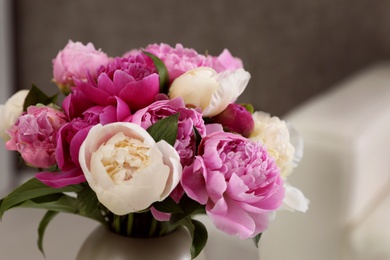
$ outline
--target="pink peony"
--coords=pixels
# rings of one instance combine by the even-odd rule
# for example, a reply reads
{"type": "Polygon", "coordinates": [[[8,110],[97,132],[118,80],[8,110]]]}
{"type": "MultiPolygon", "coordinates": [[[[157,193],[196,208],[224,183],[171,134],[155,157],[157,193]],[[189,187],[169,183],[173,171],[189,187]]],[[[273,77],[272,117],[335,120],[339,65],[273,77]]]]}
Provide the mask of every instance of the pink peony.
{"type": "Polygon", "coordinates": [[[70,40],[69,41],[65,48],[57,54],[56,58],[52,60],[53,66],[53,74],[54,80],[61,90],[66,94],[70,93],[70,88],[75,85],[73,84],[74,77],[79,80],[86,80],[88,75],[95,79],[97,75],[97,71],[100,66],[104,66],[109,63],[110,59],[107,55],[99,50],[96,50],[92,42],[85,45],[79,42],[74,42],[70,40]]]}
{"type": "Polygon", "coordinates": [[[211,119],[213,122],[222,124],[226,131],[234,132],[243,135],[244,137],[248,137],[252,132],[254,128],[254,121],[250,112],[246,108],[241,105],[234,103],[230,103],[224,111],[211,119]]]}
{"type": "Polygon", "coordinates": [[[275,162],[268,154],[264,147],[243,137],[231,133],[217,132],[203,138],[199,148],[199,154],[192,165],[184,169],[181,183],[188,196],[201,204],[205,204],[207,213],[217,228],[228,234],[238,234],[241,239],[253,237],[262,232],[267,228],[270,212],[277,209],[281,206],[284,196],[283,182],[275,162]]]}
{"type": "Polygon", "coordinates": [[[233,71],[244,67],[241,59],[232,56],[230,52],[226,49],[224,49],[224,51],[217,57],[211,57],[211,63],[210,67],[211,67],[219,73],[228,70],[233,71]]]}
{"type": "Polygon", "coordinates": [[[161,43],[163,44],[154,44],[147,46],[145,50],[155,55],[162,60],[167,68],[171,82],[178,77],[184,73],[188,71],[198,67],[207,66],[211,64],[210,60],[205,56],[197,53],[194,49],[185,48],[180,44],[176,44],[175,48],[174,48],[167,44],[161,43]]]}
{"type": "MultiPolygon", "coordinates": [[[[232,56],[230,52],[226,49],[217,57],[211,56],[212,55],[207,56],[197,53],[194,49],[188,48],[184,48],[182,44],[177,44],[174,48],[167,44],[161,43],[163,44],[152,44],[146,47],[145,51],[152,53],[162,60],[167,68],[171,82],[178,77],[190,70],[200,67],[211,67],[219,73],[228,70],[233,71],[244,67],[241,59],[232,56]]],[[[124,55],[133,55],[137,52],[133,50],[124,55]]]]}
{"type": "Polygon", "coordinates": [[[188,165],[192,163],[195,153],[195,137],[193,128],[195,127],[201,136],[205,136],[206,128],[201,113],[193,109],[186,108],[184,102],[180,97],[172,100],[166,100],[156,101],[147,107],[136,112],[132,117],[131,122],[135,123],[142,126],[145,129],[149,128],[151,125],[164,118],[180,112],[178,127],[177,139],[174,145],[180,156],[182,165],[188,165]]]}
{"type": "Polygon", "coordinates": [[[142,53],[139,53],[135,56],[130,56],[126,58],[116,58],[105,67],[101,67],[98,72],[98,76],[96,81],[90,78],[86,82],[79,80],[75,81],[77,89],[83,93],[85,97],[91,101],[94,105],[107,106],[116,103],[116,97],[118,97],[126,103],[130,108],[132,112],[145,107],[155,101],[155,97],[159,92],[159,76],[151,59],[142,53]]]}
{"type": "Polygon", "coordinates": [[[55,157],[56,137],[58,131],[67,121],[66,116],[58,110],[54,108],[46,106],[29,106],[26,113],[22,114],[15,123],[8,131],[11,138],[6,144],[6,148],[9,150],[15,150],[19,152],[26,163],[32,166],[43,168],[48,168],[56,163],[55,157]]]}

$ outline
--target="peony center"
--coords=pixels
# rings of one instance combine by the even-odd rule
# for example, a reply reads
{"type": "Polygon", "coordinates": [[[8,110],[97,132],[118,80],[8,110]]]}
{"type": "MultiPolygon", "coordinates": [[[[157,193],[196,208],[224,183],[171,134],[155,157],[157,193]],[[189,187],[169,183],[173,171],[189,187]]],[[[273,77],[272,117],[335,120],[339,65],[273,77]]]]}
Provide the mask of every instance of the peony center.
{"type": "Polygon", "coordinates": [[[150,155],[150,148],[140,140],[128,137],[121,132],[119,132],[104,144],[100,146],[97,152],[102,154],[101,162],[110,178],[117,184],[131,180],[137,172],[149,165],[150,155]]]}

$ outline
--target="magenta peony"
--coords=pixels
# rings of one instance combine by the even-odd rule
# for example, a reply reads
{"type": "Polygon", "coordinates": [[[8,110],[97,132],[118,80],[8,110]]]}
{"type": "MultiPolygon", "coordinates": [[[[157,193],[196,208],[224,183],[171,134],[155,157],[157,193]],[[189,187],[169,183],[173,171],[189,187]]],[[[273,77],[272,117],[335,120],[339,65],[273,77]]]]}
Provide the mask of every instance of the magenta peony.
{"type": "Polygon", "coordinates": [[[252,237],[267,229],[270,212],[277,209],[281,206],[284,196],[283,180],[281,178],[275,162],[268,154],[264,147],[243,137],[230,133],[218,132],[203,138],[199,148],[199,153],[192,165],[184,169],[181,183],[188,196],[202,204],[206,204],[206,212],[216,227],[227,234],[238,234],[241,239],[252,237]]]}
{"type": "Polygon", "coordinates": [[[97,75],[97,71],[100,66],[104,66],[109,63],[110,59],[107,55],[99,50],[96,50],[92,42],[85,45],[79,42],[74,42],[70,40],[63,50],[59,52],[55,59],[53,59],[53,76],[55,82],[63,93],[68,94],[72,86],[74,86],[74,78],[81,80],[87,80],[88,75],[95,79],[97,75]]]}
{"type": "Polygon", "coordinates": [[[29,106],[26,113],[22,114],[18,119],[15,124],[9,128],[8,133],[11,139],[6,144],[6,148],[9,150],[15,150],[19,152],[26,163],[32,166],[43,168],[48,168],[56,163],[55,155],[56,137],[58,131],[67,121],[66,116],[58,110],[54,108],[46,106],[29,106]]]}
{"type": "Polygon", "coordinates": [[[96,105],[105,106],[111,105],[116,102],[116,97],[118,97],[124,101],[130,108],[132,112],[134,112],[141,108],[143,108],[155,101],[155,97],[159,92],[159,76],[151,59],[142,53],[139,53],[135,56],[130,56],[126,58],[117,58],[105,67],[101,67],[99,71],[97,80],[90,79],[86,82],[79,80],[75,81],[76,85],[76,90],[81,91],[90,101],[96,105]]]}
{"type": "Polygon", "coordinates": [[[246,108],[239,104],[235,103],[230,103],[224,111],[216,116],[212,118],[212,121],[216,123],[220,123],[226,131],[237,133],[242,135],[247,138],[252,132],[254,128],[254,121],[252,116],[250,112],[246,108]]]}

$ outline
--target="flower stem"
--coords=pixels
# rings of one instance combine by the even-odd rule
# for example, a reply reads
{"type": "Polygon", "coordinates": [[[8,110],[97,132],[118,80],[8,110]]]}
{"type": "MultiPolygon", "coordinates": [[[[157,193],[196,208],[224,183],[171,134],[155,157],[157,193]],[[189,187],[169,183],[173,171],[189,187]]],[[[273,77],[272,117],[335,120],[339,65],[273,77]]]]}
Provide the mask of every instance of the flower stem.
{"type": "Polygon", "coordinates": [[[121,228],[121,221],[119,216],[115,215],[114,214],[114,218],[113,227],[115,232],[119,234],[120,234],[121,228]]]}
{"type": "Polygon", "coordinates": [[[158,224],[156,219],[152,218],[151,220],[149,232],[149,237],[154,237],[156,232],[157,224],[158,224]]]}
{"type": "Polygon", "coordinates": [[[134,218],[134,214],[128,214],[127,219],[127,236],[131,236],[132,231],[133,227],[134,218]]]}

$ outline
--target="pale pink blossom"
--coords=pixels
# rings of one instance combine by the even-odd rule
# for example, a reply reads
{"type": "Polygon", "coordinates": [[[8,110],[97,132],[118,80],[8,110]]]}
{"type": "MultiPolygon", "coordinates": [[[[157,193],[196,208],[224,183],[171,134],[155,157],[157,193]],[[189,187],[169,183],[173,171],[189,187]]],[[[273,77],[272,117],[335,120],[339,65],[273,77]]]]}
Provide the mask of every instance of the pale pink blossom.
{"type": "Polygon", "coordinates": [[[48,168],[56,163],[55,156],[55,152],[57,132],[67,121],[65,115],[60,111],[54,108],[46,106],[30,106],[25,114],[21,115],[16,122],[8,131],[11,138],[6,144],[6,148],[9,150],[15,150],[19,152],[28,165],[43,168],[48,168]]]}
{"type": "Polygon", "coordinates": [[[80,42],[74,42],[69,40],[68,44],[57,54],[56,58],[52,60],[53,66],[53,73],[54,81],[65,94],[69,93],[72,86],[74,86],[74,78],[81,80],[86,80],[88,76],[94,78],[97,76],[97,69],[101,66],[107,65],[110,59],[104,52],[95,49],[94,45],[91,43],[84,45],[80,42]]]}
{"type": "Polygon", "coordinates": [[[199,153],[192,165],[184,169],[181,183],[188,196],[198,202],[206,205],[206,212],[216,227],[225,233],[233,235],[237,234],[242,239],[253,237],[262,232],[268,227],[270,213],[281,206],[284,196],[283,181],[280,176],[278,167],[262,145],[235,134],[223,132],[216,132],[202,139],[199,149],[199,153]]]}

